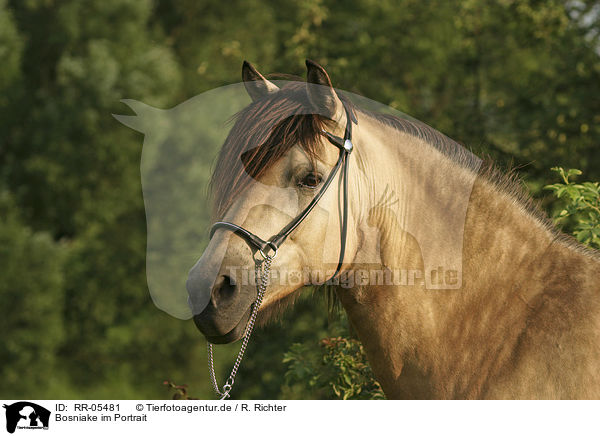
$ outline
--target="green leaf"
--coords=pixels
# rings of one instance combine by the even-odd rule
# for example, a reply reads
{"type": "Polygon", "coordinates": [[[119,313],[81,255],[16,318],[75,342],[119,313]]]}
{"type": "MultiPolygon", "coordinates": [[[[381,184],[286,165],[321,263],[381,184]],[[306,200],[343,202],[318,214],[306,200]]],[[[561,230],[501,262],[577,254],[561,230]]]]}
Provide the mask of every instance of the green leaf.
{"type": "Polygon", "coordinates": [[[580,242],[585,243],[591,239],[592,237],[592,232],[589,230],[583,230],[581,231],[575,232],[576,239],[580,242]]]}

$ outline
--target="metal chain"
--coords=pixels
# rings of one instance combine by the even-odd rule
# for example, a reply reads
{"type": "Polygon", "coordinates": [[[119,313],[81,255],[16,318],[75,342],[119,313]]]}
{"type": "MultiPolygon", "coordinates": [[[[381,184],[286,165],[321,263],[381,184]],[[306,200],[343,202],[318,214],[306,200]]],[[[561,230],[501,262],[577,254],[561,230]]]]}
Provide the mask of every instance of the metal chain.
{"type": "Polygon", "coordinates": [[[242,343],[229,377],[223,386],[222,391],[219,388],[214,369],[213,352],[213,345],[209,341],[207,347],[209,372],[214,390],[221,400],[227,399],[234,384],[236,375],[242,360],[254,327],[259,307],[261,306],[264,294],[268,285],[271,263],[277,252],[271,256],[264,255],[264,261],[256,261],[255,270],[257,285],[257,297],[253,305],[251,315],[247,324],[242,343]]]}

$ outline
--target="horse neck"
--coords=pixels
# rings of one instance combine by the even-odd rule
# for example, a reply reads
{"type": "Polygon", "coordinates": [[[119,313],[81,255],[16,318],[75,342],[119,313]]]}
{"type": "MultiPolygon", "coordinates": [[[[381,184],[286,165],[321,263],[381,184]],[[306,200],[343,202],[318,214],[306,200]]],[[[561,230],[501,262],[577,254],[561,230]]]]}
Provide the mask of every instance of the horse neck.
{"type": "Polygon", "coordinates": [[[552,232],[517,202],[512,194],[503,191],[484,177],[477,177],[477,170],[459,165],[419,139],[395,132],[375,121],[362,122],[356,144],[361,153],[358,157],[358,186],[370,180],[357,195],[361,204],[355,206],[359,233],[365,233],[374,227],[379,231],[381,264],[354,262],[355,267],[384,268],[395,270],[425,269],[436,264],[457,267],[453,257],[462,255],[457,289],[429,289],[421,283],[374,284],[339,290],[338,295],[362,341],[376,376],[390,397],[459,397],[478,396],[486,382],[510,356],[526,321],[528,305],[543,289],[544,276],[532,281],[531,268],[544,264],[548,250],[554,240],[552,232]],[[393,190],[398,201],[382,205],[377,200],[393,190]],[[529,279],[527,289],[522,285],[529,279]]]}

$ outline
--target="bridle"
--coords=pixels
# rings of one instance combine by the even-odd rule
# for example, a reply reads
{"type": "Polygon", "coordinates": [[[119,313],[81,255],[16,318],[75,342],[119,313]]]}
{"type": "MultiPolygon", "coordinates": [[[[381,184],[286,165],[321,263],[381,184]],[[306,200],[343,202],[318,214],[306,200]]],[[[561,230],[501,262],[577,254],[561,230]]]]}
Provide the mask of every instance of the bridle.
{"type": "Polygon", "coordinates": [[[329,280],[333,279],[340,271],[344,259],[347,230],[348,208],[348,157],[353,150],[352,137],[352,123],[356,121],[348,107],[343,103],[346,116],[346,125],[343,139],[326,131],[322,131],[329,141],[340,150],[338,160],[319,191],[307,206],[279,232],[266,241],[240,226],[229,222],[220,221],[213,224],[210,233],[210,239],[218,229],[225,229],[231,231],[243,239],[253,248],[259,251],[264,260],[268,257],[265,251],[273,251],[271,258],[275,257],[280,246],[285,242],[287,238],[307,217],[325,193],[338,172],[342,167],[343,179],[343,213],[341,231],[341,243],[339,261],[335,272],[329,280]]]}
{"type": "Polygon", "coordinates": [[[276,257],[278,250],[288,237],[307,217],[325,193],[340,170],[342,171],[343,187],[342,220],[341,226],[340,249],[338,264],[334,274],[326,283],[330,283],[339,273],[343,264],[346,243],[348,222],[348,183],[349,155],[353,151],[352,134],[352,123],[358,123],[351,110],[342,102],[346,118],[346,125],[343,139],[323,130],[322,132],[331,143],[339,149],[338,159],[319,191],[306,207],[278,233],[274,235],[266,241],[235,223],[221,221],[214,223],[209,234],[211,239],[218,229],[228,230],[239,236],[246,241],[250,247],[261,254],[262,259],[255,260],[257,287],[257,298],[253,304],[252,311],[244,335],[242,344],[230,375],[223,387],[223,392],[219,389],[214,370],[212,343],[208,342],[208,349],[209,371],[214,390],[221,399],[228,398],[252,331],[260,305],[268,284],[268,276],[272,260],[276,257]]]}

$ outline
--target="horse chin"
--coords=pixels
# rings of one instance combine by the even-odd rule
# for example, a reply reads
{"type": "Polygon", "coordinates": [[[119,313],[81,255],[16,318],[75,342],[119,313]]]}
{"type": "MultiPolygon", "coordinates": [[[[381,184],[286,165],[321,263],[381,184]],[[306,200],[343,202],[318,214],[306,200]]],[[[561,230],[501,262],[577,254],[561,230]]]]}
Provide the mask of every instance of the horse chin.
{"type": "Polygon", "coordinates": [[[196,322],[196,318],[194,319],[197,327],[203,334],[207,340],[209,342],[213,344],[226,344],[234,342],[241,339],[243,337],[249,318],[250,318],[252,306],[251,305],[244,314],[236,326],[226,334],[213,336],[205,333],[200,325],[196,322]]]}

